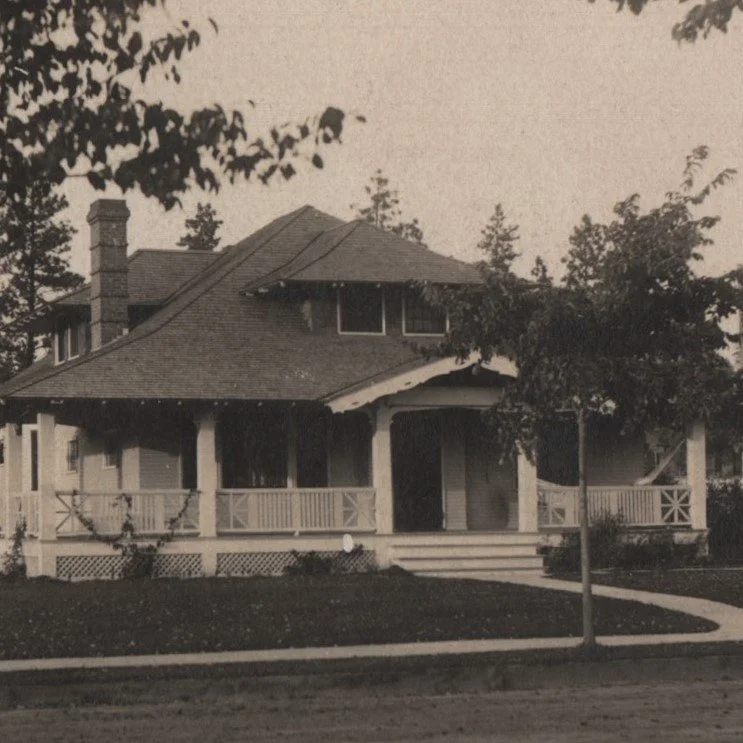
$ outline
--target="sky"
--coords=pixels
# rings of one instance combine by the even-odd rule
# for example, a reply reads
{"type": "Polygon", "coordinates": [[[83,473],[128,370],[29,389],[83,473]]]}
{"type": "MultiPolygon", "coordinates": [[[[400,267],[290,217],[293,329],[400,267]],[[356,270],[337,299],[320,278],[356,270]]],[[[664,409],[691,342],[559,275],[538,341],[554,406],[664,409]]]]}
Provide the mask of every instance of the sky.
{"type": "MultiPolygon", "coordinates": [[[[585,213],[600,221],[610,220],[615,202],[640,192],[643,206],[652,207],[680,183],[686,155],[700,143],[710,147],[707,180],[727,166],[741,170],[738,180],[712,196],[701,213],[721,216],[701,272],[716,275],[743,263],[743,78],[743,13],[727,34],[681,46],[671,39],[671,28],[688,6],[669,0],[651,4],[641,16],[617,12],[608,0],[409,0],[168,0],[167,9],[145,16],[153,29],[172,27],[183,17],[197,23],[203,42],[182,66],[182,84],[154,82],[146,94],[186,110],[212,103],[247,111],[250,134],[263,135],[272,123],[300,120],[331,105],[366,117],[367,124],[348,124],[341,145],[325,149],[323,171],[300,162],[299,175],[289,182],[240,182],[209,195],[196,189],[184,199],[184,208],[166,212],[155,202],[128,191],[130,252],[138,248],[174,248],[198,202],[210,201],[223,221],[222,246],[238,241],[276,217],[309,203],[344,220],[354,218],[352,204],[364,202],[364,186],[379,167],[399,192],[404,217],[419,219],[431,249],[466,260],[476,260],[479,234],[499,201],[521,234],[522,270],[540,254],[557,273],[573,228],[585,213]],[[207,24],[207,15],[217,21],[218,34],[207,24]]],[[[73,245],[72,267],[85,274],[89,268],[87,210],[96,197],[121,198],[114,188],[102,195],[78,178],[64,186],[70,205],[67,216],[79,230],[73,245]]]]}

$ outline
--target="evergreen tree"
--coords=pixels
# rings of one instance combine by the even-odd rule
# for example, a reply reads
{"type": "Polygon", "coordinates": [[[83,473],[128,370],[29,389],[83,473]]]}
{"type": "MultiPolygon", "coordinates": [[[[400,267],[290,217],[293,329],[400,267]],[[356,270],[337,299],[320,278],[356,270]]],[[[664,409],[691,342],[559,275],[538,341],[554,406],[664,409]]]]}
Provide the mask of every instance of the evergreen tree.
{"type": "Polygon", "coordinates": [[[224,221],[216,219],[216,210],[209,204],[198,203],[195,217],[185,220],[185,228],[189,231],[178,241],[177,245],[191,250],[212,251],[218,247],[220,239],[216,234],[224,221]]]}
{"type": "Polygon", "coordinates": [[[403,220],[398,191],[389,187],[389,179],[385,177],[379,168],[364,188],[369,198],[369,203],[365,206],[352,203],[351,208],[356,210],[357,218],[364,220],[380,228],[391,232],[405,239],[426,246],[422,229],[417,219],[403,220]]]}
{"type": "Polygon", "coordinates": [[[3,284],[3,300],[0,309],[7,324],[0,335],[1,366],[9,373],[32,364],[37,346],[33,331],[18,329],[17,320],[31,316],[42,306],[45,295],[65,291],[81,285],[83,277],[69,270],[70,242],[76,231],[69,222],[58,217],[68,205],[66,198],[55,193],[48,184],[33,181],[22,192],[16,191],[12,198],[6,194],[0,202],[0,279],[3,284]]]}

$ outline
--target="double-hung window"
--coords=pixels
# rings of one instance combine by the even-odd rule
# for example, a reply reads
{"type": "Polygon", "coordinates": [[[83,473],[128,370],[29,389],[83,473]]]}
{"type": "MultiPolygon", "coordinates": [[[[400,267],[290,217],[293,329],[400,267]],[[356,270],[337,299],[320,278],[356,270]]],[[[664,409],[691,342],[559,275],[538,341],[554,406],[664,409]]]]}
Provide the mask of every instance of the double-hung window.
{"type": "Polygon", "coordinates": [[[412,288],[408,288],[404,293],[403,308],[403,334],[408,335],[442,335],[448,330],[448,319],[446,311],[442,308],[432,306],[421,296],[420,292],[412,288]]]}
{"type": "Polygon", "coordinates": [[[384,335],[386,330],[384,289],[380,286],[368,284],[355,284],[338,287],[338,329],[341,334],[369,334],[384,335]]]}

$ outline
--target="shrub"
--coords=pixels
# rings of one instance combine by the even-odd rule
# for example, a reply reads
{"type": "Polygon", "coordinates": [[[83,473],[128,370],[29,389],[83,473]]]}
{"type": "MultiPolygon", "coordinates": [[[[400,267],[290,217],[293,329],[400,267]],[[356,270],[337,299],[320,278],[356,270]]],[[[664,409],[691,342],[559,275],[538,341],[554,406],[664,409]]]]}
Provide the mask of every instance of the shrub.
{"type": "Polygon", "coordinates": [[[284,567],[284,573],[288,575],[324,575],[353,572],[353,559],[364,550],[363,545],[358,544],[349,552],[342,552],[326,554],[321,554],[315,551],[303,552],[291,551],[294,562],[284,567]]]}
{"type": "MultiPolygon", "coordinates": [[[[623,531],[621,517],[606,516],[591,524],[589,531],[589,549],[592,569],[661,569],[690,566],[698,562],[704,543],[704,536],[690,543],[675,543],[673,531],[669,529],[654,530],[641,533],[628,533],[623,531]]],[[[561,573],[578,572],[580,568],[580,536],[578,532],[564,533],[560,546],[545,550],[545,567],[549,573],[561,573]]]]}
{"type": "Polygon", "coordinates": [[[21,519],[16,524],[11,541],[11,545],[9,551],[4,555],[2,563],[0,566],[0,580],[7,581],[13,581],[22,580],[27,577],[27,571],[23,551],[23,544],[26,534],[27,527],[25,519],[21,519]]]}
{"type": "Polygon", "coordinates": [[[710,555],[715,561],[728,562],[743,562],[743,486],[740,479],[721,481],[708,481],[707,501],[708,539],[710,555]]]}

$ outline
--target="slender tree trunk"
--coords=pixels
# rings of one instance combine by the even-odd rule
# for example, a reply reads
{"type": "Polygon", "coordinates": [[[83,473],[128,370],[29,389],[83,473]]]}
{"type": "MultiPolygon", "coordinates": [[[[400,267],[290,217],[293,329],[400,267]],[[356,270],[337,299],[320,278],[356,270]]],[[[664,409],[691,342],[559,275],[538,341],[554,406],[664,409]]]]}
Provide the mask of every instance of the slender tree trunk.
{"type": "Polygon", "coordinates": [[[593,609],[590,570],[589,527],[588,493],[586,475],[585,433],[586,423],[585,411],[581,408],[577,413],[579,448],[579,494],[580,516],[581,567],[583,630],[583,646],[587,648],[593,648],[596,644],[593,616],[593,609]]]}

